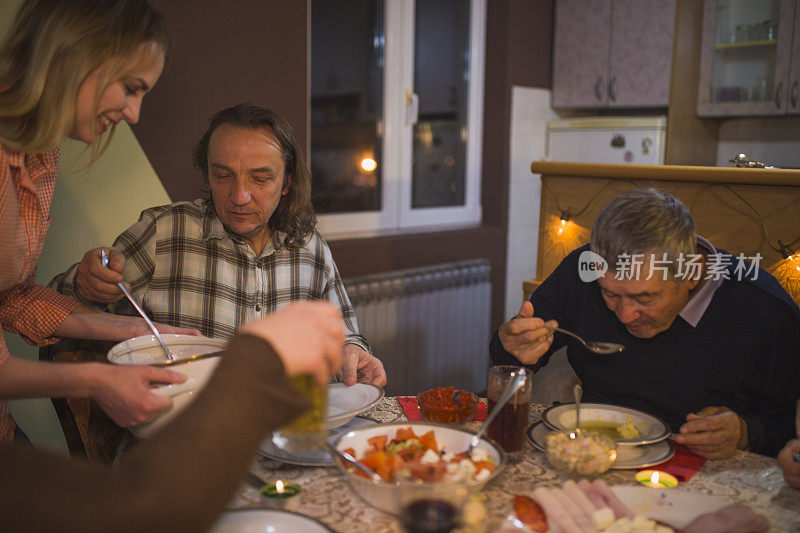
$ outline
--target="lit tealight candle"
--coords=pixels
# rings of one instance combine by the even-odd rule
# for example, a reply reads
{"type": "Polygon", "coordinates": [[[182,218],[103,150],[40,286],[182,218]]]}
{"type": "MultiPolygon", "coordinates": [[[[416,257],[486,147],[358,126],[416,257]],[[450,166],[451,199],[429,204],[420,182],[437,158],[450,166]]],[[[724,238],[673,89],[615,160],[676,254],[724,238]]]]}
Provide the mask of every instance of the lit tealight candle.
{"type": "Polygon", "coordinates": [[[277,480],[274,484],[266,485],[259,491],[273,507],[278,508],[284,507],[288,501],[301,492],[300,486],[292,483],[285,483],[281,480],[277,480]]]}
{"type": "Polygon", "coordinates": [[[678,485],[678,481],[676,477],[666,472],[651,470],[644,470],[637,473],[635,477],[637,481],[646,486],[658,489],[663,488],[673,488],[678,485]]]}

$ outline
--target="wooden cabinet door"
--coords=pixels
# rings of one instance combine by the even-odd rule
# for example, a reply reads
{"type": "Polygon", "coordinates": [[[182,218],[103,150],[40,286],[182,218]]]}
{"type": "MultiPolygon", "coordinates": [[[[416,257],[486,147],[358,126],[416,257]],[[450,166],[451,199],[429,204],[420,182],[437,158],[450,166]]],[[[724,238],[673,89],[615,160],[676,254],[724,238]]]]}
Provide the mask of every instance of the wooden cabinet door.
{"type": "Polygon", "coordinates": [[[794,30],[791,53],[790,71],[788,83],[787,104],[787,114],[800,114],[800,88],[798,85],[800,78],[800,2],[796,3],[794,17],[794,30]]]}
{"type": "Polygon", "coordinates": [[[611,64],[608,87],[608,106],[613,107],[666,107],[669,103],[669,93],[671,73],[676,5],[674,0],[614,0],[612,17],[611,64]]]}
{"type": "Polygon", "coordinates": [[[553,107],[606,107],[607,97],[610,40],[611,6],[612,0],[556,0],[553,76],[553,107]]]}
{"type": "Polygon", "coordinates": [[[800,31],[794,23],[795,9],[793,0],[750,0],[737,2],[705,0],[703,16],[697,113],[700,117],[722,117],[784,115],[787,111],[787,97],[790,93],[789,70],[794,32],[800,31]],[[748,19],[730,17],[728,25],[717,27],[717,23],[724,19],[724,9],[728,8],[730,13],[747,13],[747,6],[757,9],[777,5],[771,16],[777,20],[777,35],[769,38],[742,35],[752,21],[756,23],[762,19],[763,15],[748,19]]]}

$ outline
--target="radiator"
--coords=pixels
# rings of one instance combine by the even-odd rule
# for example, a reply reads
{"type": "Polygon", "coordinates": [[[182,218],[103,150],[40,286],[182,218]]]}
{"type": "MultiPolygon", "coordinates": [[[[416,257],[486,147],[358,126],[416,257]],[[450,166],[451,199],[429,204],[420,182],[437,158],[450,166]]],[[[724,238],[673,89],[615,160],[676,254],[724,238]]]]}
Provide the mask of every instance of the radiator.
{"type": "Polygon", "coordinates": [[[450,385],[475,392],[485,390],[490,328],[491,287],[489,260],[479,259],[390,272],[343,280],[353,304],[361,333],[368,339],[375,353],[384,363],[388,376],[387,395],[412,395],[432,387],[450,385]]]}

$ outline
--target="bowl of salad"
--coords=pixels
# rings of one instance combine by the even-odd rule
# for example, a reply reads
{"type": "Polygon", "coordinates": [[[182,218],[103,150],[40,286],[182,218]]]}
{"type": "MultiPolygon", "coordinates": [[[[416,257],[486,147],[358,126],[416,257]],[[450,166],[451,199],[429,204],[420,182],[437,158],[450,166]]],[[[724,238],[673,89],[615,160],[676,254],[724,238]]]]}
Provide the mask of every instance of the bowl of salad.
{"type": "Polygon", "coordinates": [[[464,453],[473,434],[454,427],[436,423],[409,422],[405,423],[379,424],[356,429],[339,436],[333,443],[336,449],[349,453],[381,476],[382,482],[375,482],[338,459],[335,464],[345,475],[352,490],[369,505],[386,512],[398,514],[400,501],[396,479],[411,477],[426,483],[462,483],[471,489],[478,490],[498,475],[505,465],[505,455],[500,446],[490,439],[482,438],[469,457],[464,453]]]}

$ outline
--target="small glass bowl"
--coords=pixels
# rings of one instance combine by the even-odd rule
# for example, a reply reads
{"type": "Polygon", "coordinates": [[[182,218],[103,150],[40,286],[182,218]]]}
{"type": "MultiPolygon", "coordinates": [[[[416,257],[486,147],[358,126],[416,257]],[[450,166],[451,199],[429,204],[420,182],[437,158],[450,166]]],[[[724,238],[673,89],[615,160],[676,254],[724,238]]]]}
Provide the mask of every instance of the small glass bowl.
{"type": "Polygon", "coordinates": [[[472,421],[478,409],[479,399],[474,393],[457,389],[450,387],[439,387],[419,393],[416,398],[419,411],[425,420],[448,424],[460,424],[472,421]]]}
{"type": "Polygon", "coordinates": [[[608,436],[593,431],[582,431],[570,433],[554,431],[547,436],[546,443],[546,455],[549,463],[561,473],[571,477],[595,477],[607,471],[617,458],[616,442],[608,436]]]}

